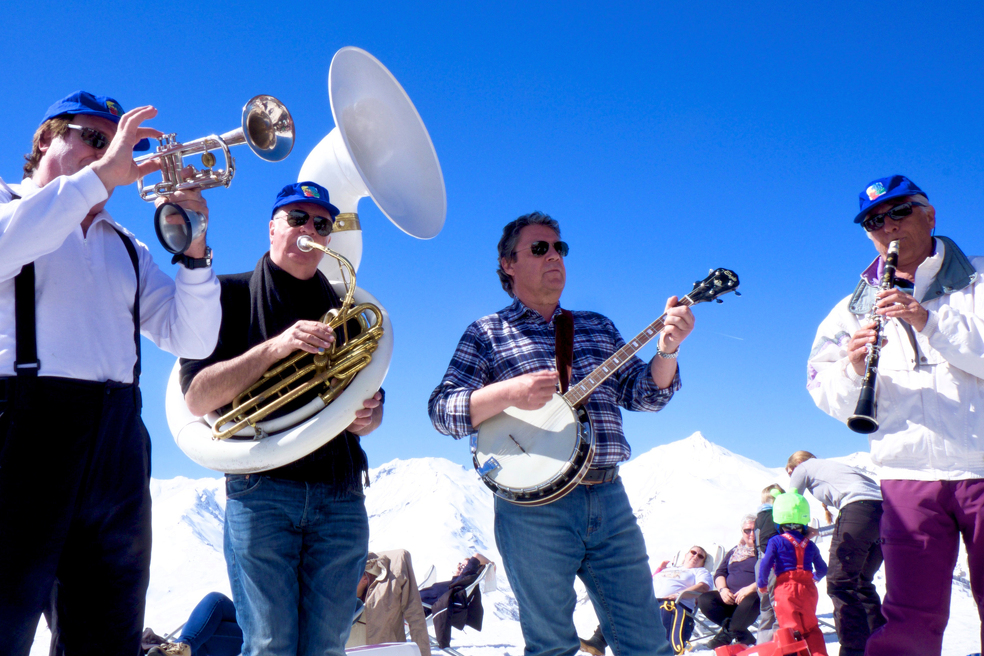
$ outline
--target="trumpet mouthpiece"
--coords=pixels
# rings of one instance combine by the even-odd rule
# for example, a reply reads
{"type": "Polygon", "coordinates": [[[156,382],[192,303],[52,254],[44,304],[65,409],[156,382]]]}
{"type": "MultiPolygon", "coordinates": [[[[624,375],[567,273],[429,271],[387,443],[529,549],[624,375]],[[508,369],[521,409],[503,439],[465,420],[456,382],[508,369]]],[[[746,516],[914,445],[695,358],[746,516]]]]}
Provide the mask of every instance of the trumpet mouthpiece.
{"type": "Polygon", "coordinates": [[[298,249],[304,252],[310,252],[313,248],[313,241],[309,236],[303,235],[297,238],[297,245],[298,249]]]}

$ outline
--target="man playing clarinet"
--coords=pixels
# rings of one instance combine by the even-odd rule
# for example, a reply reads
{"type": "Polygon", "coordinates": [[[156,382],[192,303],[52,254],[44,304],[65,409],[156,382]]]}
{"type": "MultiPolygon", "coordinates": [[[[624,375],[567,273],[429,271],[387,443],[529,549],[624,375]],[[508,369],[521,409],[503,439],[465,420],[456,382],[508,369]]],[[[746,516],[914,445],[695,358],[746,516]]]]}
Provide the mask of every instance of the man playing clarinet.
{"type": "Polygon", "coordinates": [[[888,590],[881,609],[888,623],[872,634],[865,645],[841,645],[840,655],[896,656],[941,654],[943,632],[948,620],[951,580],[961,536],[967,546],[972,591],[984,617],[984,345],[984,257],[968,258],[950,238],[933,236],[935,213],[926,193],[904,176],[896,175],[871,182],[860,194],[860,211],[853,220],[862,226],[879,255],[862,274],[855,291],[837,305],[819,327],[808,364],[808,389],[819,408],[843,422],[855,413],[870,347],[880,338],[882,348],[878,361],[875,415],[878,427],[869,437],[872,461],[881,468],[884,513],[880,525],[888,590]],[[890,243],[900,242],[894,288],[881,289],[879,283],[890,243]],[[880,323],[865,317],[882,316],[880,323]]]}

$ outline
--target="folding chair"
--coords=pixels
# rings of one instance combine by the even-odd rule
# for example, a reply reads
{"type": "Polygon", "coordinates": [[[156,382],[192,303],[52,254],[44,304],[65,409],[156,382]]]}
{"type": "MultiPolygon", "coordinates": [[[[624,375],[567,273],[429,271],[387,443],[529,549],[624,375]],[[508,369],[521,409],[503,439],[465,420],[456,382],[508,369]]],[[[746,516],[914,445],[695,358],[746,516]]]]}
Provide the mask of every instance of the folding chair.
{"type": "MultiPolygon", "coordinates": [[[[464,603],[465,607],[470,603],[475,592],[481,584],[486,593],[496,591],[495,563],[490,562],[485,565],[474,575],[474,579],[465,586],[462,590],[465,599],[464,603]]],[[[430,630],[433,629],[435,616],[432,612],[431,604],[423,603],[428,628],[430,644],[433,650],[441,651],[456,656],[462,656],[458,651],[449,646],[442,648],[438,640],[434,635],[430,635],[430,630]]],[[[433,585],[435,576],[435,569],[432,565],[423,583],[417,589],[422,590],[433,585]]],[[[446,609],[439,611],[439,614],[454,610],[454,604],[450,604],[446,609]]],[[[409,638],[409,626],[406,632],[409,638]]]]}

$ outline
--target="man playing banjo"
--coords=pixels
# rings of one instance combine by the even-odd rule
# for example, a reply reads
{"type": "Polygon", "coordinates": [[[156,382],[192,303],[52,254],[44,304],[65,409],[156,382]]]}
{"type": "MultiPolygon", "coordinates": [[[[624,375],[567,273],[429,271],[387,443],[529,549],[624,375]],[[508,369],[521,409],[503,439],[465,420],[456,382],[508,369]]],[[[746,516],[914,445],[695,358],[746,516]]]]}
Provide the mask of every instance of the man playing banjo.
{"type": "MultiPolygon", "coordinates": [[[[665,635],[652,629],[660,623],[651,581],[645,543],[618,475],[618,464],[630,458],[630,448],[623,435],[619,407],[642,411],[659,411],[681,386],[676,359],[680,344],[693,330],[694,319],[690,309],[673,296],[667,301],[665,327],[659,337],[657,355],[648,365],[633,356],[590,395],[585,406],[596,440],[594,461],[583,480],[564,497],[542,505],[520,505],[495,497],[495,538],[519,605],[527,656],[577,653],[579,642],[573,621],[575,575],[583,580],[601,623],[603,634],[616,654],[671,654],[665,635]]],[[[552,399],[558,383],[555,326],[573,318],[573,359],[570,376],[572,385],[624,346],[622,338],[610,320],[594,312],[561,310],[559,301],[565,285],[567,244],[561,241],[558,222],[536,211],[506,225],[498,245],[500,280],[505,291],[516,300],[507,308],[471,323],[460,341],[443,380],[429,398],[429,412],[437,431],[459,438],[476,433],[478,425],[511,407],[527,410],[540,409],[552,399]]]]}
{"type": "MultiPolygon", "coordinates": [[[[368,524],[361,478],[367,474],[367,461],[359,439],[379,427],[383,413],[381,392],[376,392],[356,413],[356,419],[344,432],[303,458],[261,473],[226,475],[225,551],[238,623],[244,632],[243,656],[259,654],[280,656],[309,655],[342,656],[352,619],[357,586],[364,569],[368,547],[368,524]]],[[[333,345],[335,334],[319,317],[342,303],[318,267],[323,255],[319,249],[301,250],[298,241],[302,236],[322,246],[327,244],[338,209],[329,202],[328,190],[310,181],[286,185],[277,196],[269,223],[270,250],[252,272],[220,276],[222,319],[216,350],[205,360],[181,360],[181,384],[189,410],[200,416],[227,405],[280,360],[299,350],[314,354],[333,345]]]]}

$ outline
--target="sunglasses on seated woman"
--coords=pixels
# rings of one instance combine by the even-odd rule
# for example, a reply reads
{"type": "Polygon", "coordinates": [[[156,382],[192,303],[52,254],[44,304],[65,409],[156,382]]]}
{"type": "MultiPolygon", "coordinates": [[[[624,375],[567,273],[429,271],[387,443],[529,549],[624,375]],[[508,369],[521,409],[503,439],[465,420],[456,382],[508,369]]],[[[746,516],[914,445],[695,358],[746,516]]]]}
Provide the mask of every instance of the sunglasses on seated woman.
{"type": "Polygon", "coordinates": [[[291,227],[300,227],[305,225],[309,219],[313,219],[314,230],[321,236],[327,236],[331,234],[334,221],[335,220],[319,216],[312,216],[304,211],[295,209],[288,212],[283,217],[291,227]]]}

